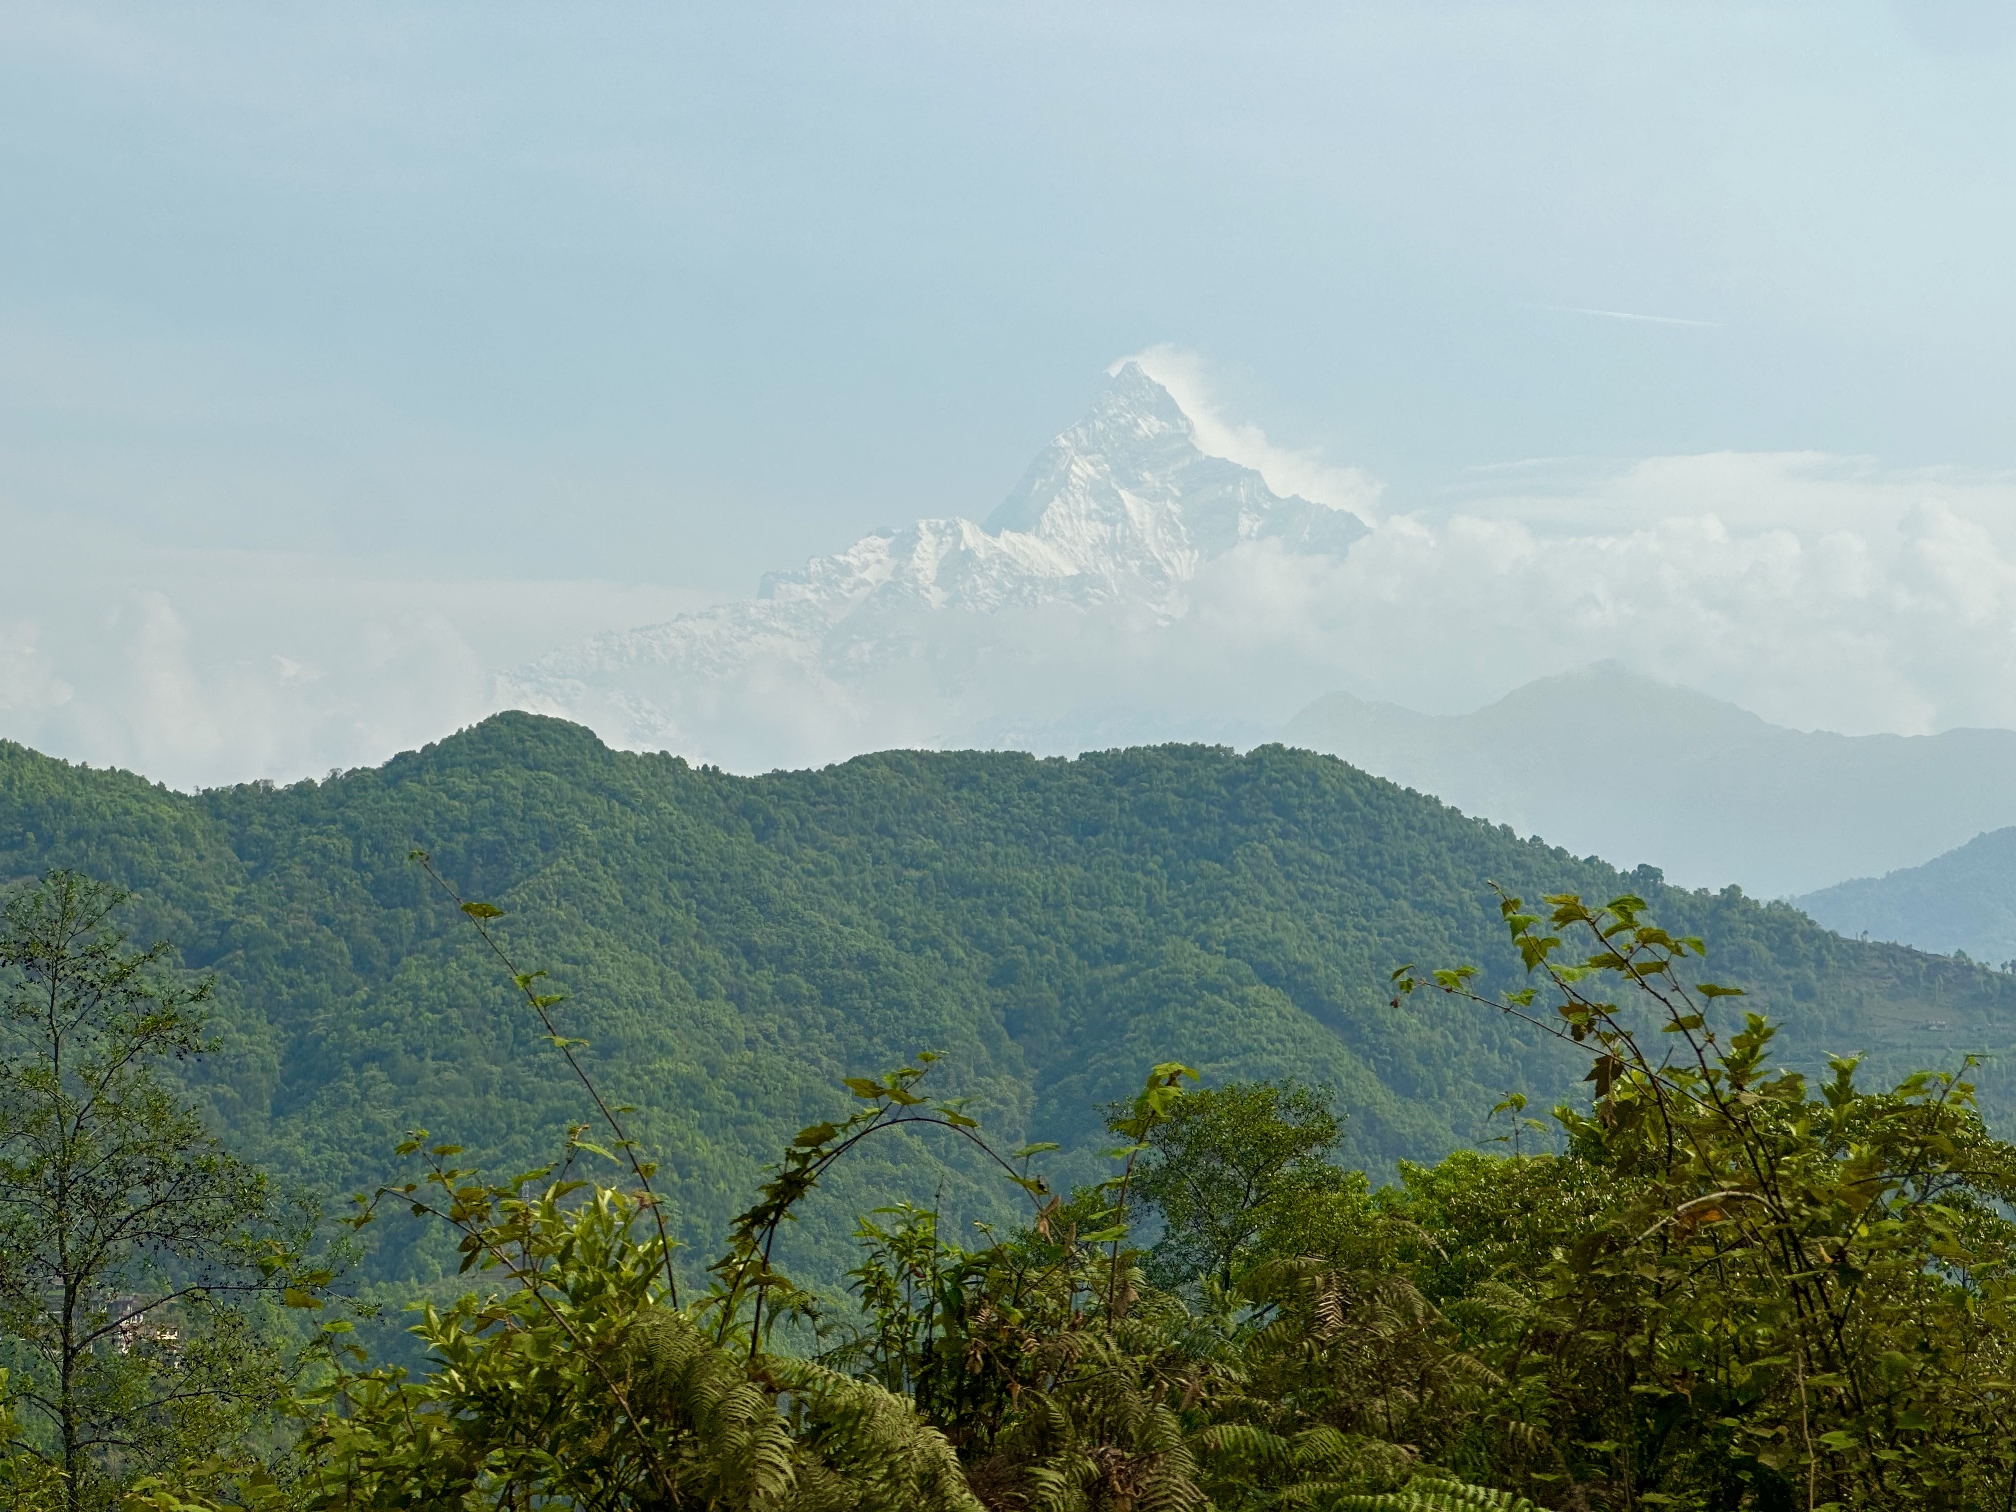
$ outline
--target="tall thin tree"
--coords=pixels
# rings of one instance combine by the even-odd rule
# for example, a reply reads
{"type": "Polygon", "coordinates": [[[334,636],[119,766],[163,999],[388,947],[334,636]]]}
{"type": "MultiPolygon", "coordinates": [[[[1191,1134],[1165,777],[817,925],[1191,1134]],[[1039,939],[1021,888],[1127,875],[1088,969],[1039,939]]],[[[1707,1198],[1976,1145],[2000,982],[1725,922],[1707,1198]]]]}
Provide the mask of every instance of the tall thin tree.
{"type": "Polygon", "coordinates": [[[54,871],[9,896],[0,910],[0,1339],[29,1443],[60,1470],[69,1512],[106,1503],[123,1478],[215,1456],[276,1404],[280,1355],[255,1326],[245,1303],[256,1298],[309,1306],[328,1276],[303,1269],[314,1215],[224,1148],[163,1070],[206,1049],[205,1008],[212,985],[176,971],[167,944],[132,950],[110,917],[129,895],[72,871],[54,871]]]}

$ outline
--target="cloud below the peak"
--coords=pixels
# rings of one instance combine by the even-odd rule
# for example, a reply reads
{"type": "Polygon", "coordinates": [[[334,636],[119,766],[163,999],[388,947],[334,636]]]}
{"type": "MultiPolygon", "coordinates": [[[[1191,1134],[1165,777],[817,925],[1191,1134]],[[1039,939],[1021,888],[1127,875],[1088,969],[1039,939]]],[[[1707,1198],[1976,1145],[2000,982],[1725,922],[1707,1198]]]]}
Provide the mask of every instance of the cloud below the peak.
{"type": "Polygon", "coordinates": [[[1518,488],[1482,489],[1448,508],[1391,514],[1341,557],[1301,554],[1255,539],[1201,563],[1174,607],[1138,599],[1026,604],[988,614],[916,608],[880,611],[829,639],[784,643],[763,661],[756,705],[751,676],[680,672],[707,659],[653,658],[637,677],[539,705],[585,718],[617,742],[669,747],[740,770],[816,763],[891,744],[1020,746],[1049,753],[1173,738],[1247,743],[1272,737],[1306,702],[1335,689],[1432,712],[1467,712],[1528,682],[1609,659],[1733,702],[1781,725],[1846,733],[1926,733],[1962,725],[2016,727],[2016,479],[1949,472],[1886,473],[1855,461],[1807,454],[1719,454],[1651,459],[1628,467],[1520,469],[1518,488]]]}

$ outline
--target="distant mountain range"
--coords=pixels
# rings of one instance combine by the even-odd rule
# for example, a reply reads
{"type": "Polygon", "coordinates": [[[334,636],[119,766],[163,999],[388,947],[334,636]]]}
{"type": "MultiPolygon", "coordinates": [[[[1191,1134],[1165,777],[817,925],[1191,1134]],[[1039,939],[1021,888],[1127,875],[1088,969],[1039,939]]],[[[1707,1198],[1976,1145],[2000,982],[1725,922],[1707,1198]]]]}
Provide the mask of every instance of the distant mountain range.
{"type": "MultiPolygon", "coordinates": [[[[1287,742],[1328,753],[1472,812],[1622,865],[1650,863],[1683,885],[1719,887],[1732,881],[1765,898],[1810,895],[1846,877],[1867,877],[1921,864],[1990,830],[2016,824],[2016,731],[1960,729],[1923,737],[1810,733],[1777,727],[1733,705],[1607,663],[1533,683],[1472,714],[1437,717],[1336,692],[1306,707],[1282,732],[1287,742]]],[[[1888,937],[1947,952],[1962,940],[1949,923],[1901,912],[1888,937]]],[[[1839,887],[1812,900],[1823,923],[1852,916],[1834,898],[1839,887]]]]}
{"type": "MultiPolygon", "coordinates": [[[[1367,528],[1352,512],[1273,491],[1258,471],[1200,450],[1192,423],[1168,392],[1132,362],[1119,367],[1087,417],[1057,437],[988,520],[929,519],[865,538],[798,571],[766,575],[757,597],[596,639],[542,657],[501,679],[504,702],[585,722],[622,747],[674,750],[744,768],[826,761],[874,746],[1026,743],[1030,730],[1049,730],[1075,748],[1078,731],[1095,728],[1138,739],[1141,731],[1113,706],[1112,688],[1128,685],[1133,651],[1186,613],[1190,588],[1206,565],[1256,545],[1291,556],[1342,556],[1367,528]],[[1097,663],[1118,674],[1081,689],[1072,675],[1097,663]]],[[[1164,715],[1152,721],[1161,736],[1193,729],[1164,715]]],[[[1204,711],[1201,725],[1222,731],[1228,722],[1204,711]]],[[[1238,733],[1256,736],[1265,727],[1233,721],[1238,733]]]]}
{"type": "MultiPolygon", "coordinates": [[[[1178,739],[1248,748],[1275,739],[1333,754],[1474,813],[1623,865],[1654,864],[1675,882],[1786,898],[1914,866],[2016,820],[2016,731],[1961,729],[1926,737],[1808,733],[1775,726],[1727,702],[1608,663],[1532,683],[1469,715],[1435,716],[1322,688],[1394,685],[1387,662],[1410,656],[1435,665],[1481,667],[1501,662],[1508,632],[1425,612],[1409,598],[1424,526],[1403,520],[1372,534],[1357,513],[1273,489],[1258,470],[1204,451],[1197,426],[1167,390],[1133,362],[1115,370],[1086,417],[1057,436],[987,519],[927,518],[762,580],[758,596],[564,647],[503,676],[498,702],[583,723],[620,748],[669,751],[740,772],[817,765],[888,747],[1019,749],[1060,754],[1178,739]]],[[[1960,943],[1943,921],[1896,936],[1941,951],[1960,943]]],[[[1481,579],[1477,603],[1534,588],[1517,574],[1481,579]]],[[[1561,541],[1534,561],[1575,577],[1561,541]]],[[[1629,573],[1607,555],[1597,571],[1629,573]]]]}
{"type": "Polygon", "coordinates": [[[1858,878],[1795,899],[1796,904],[1821,923],[1845,935],[1907,943],[1943,953],[1962,951],[1975,960],[2016,970],[2016,827],[1989,832],[1920,866],[1893,871],[1879,878],[1858,878]]]}

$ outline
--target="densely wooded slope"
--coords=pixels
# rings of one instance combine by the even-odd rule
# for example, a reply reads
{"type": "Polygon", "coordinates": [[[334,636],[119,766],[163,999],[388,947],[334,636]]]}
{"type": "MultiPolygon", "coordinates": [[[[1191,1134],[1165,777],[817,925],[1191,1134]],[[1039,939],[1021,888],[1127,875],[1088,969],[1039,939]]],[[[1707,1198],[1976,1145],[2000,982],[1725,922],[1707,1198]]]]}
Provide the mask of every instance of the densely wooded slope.
{"type": "MultiPolygon", "coordinates": [[[[1325,757],[1287,749],[1145,748],[1048,761],[1011,753],[881,753],[825,770],[746,778],[607,748],[578,726],[511,713],[380,767],[281,788],[255,784],[191,796],[0,744],[0,878],[73,865],[137,889],[134,932],[174,939],[189,964],[217,974],[224,1050],[194,1074],[246,1153],[338,1197],[393,1175],[392,1143],[419,1124],[500,1168],[536,1165],[586,1107],[500,971],[407,855],[423,846],[467,894],[505,908],[501,936],[570,996],[558,1011],[612,1097],[638,1106],[637,1130],[663,1168],[697,1264],[747,1197],[758,1169],[802,1125],[846,1105],[838,1080],[932,1048],[947,1058],[935,1075],[1003,1136],[1064,1140],[1063,1173],[1097,1168],[1098,1106],[1134,1091],[1149,1063],[1181,1058],[1213,1079],[1288,1074],[1333,1087],[1348,1118],[1348,1157],[1379,1171],[1401,1156],[1433,1157],[1485,1135],[1484,1113],[1510,1088],[1547,1102],[1579,1081],[1574,1053],[1515,1022],[1421,997],[1387,1006],[1393,967],[1475,961],[1508,983],[1509,955],[1488,881],[1519,891],[1646,892],[1662,921],[1708,937],[1714,977],[1751,986],[1801,1058],[1869,1048],[1883,1072],[2006,1048],[2016,1036],[2016,978],[1901,949],[1837,939],[1787,907],[1673,889],[1528,841],[1325,757]]],[[[812,1204],[794,1239],[803,1271],[834,1275],[861,1198],[905,1189],[976,1217],[994,1210],[951,1149],[891,1142],[812,1204]]],[[[454,1258],[380,1225],[377,1274],[427,1278],[454,1258]]],[[[1992,1063],[1981,1077],[1991,1116],[2011,1108],[2010,1079],[1992,1063]]]]}

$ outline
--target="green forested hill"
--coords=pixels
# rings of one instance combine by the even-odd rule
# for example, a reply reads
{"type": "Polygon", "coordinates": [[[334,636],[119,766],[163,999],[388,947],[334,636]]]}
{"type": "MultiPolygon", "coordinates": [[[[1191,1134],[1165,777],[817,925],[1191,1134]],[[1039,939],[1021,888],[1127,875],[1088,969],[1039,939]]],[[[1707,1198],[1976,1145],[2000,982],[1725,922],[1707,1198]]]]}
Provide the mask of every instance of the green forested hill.
{"type": "MultiPolygon", "coordinates": [[[[194,1073],[241,1148],[333,1195],[391,1177],[395,1139],[421,1124],[503,1168],[537,1163],[585,1105],[491,960],[406,856],[420,845],[465,892],[504,907],[501,935],[570,995],[559,1012],[610,1093],[636,1106],[639,1137],[660,1160],[697,1268],[782,1140],[845,1104],[837,1081],[931,1048],[947,1056],[938,1077],[1004,1137],[1064,1140],[1063,1175],[1096,1168],[1095,1105],[1133,1090],[1152,1061],[1182,1058],[1216,1078],[1289,1073],[1333,1087],[1347,1115],[1351,1155],[1375,1170],[1479,1139],[1485,1111],[1510,1088],[1546,1102],[1581,1076],[1572,1055],[1514,1022],[1420,997],[1388,1007],[1387,974],[1402,962],[1509,964],[1488,878],[1520,891],[1648,892],[1662,919],[1708,937],[1715,977],[1751,985],[1801,1056],[1872,1048],[1884,1070],[2005,1048],[2016,1035],[2016,978],[1904,949],[1839,940],[1786,907],[1667,889],[1490,826],[1326,757],[1284,749],[1149,748],[1050,761],[999,753],[885,753],[821,771],[748,778],[608,749],[578,726],[512,713],[380,767],[281,788],[253,785],[189,796],[0,744],[0,878],[71,864],[139,890],[129,923],[217,975],[225,1051],[194,1073]]],[[[989,1187],[944,1147],[891,1145],[867,1157],[808,1209],[797,1264],[831,1274],[856,1209],[905,1190],[973,1217],[996,1211],[989,1187]]],[[[426,1277],[450,1259],[389,1224],[374,1231],[379,1275],[426,1277]]],[[[1981,1078],[1992,1110],[2016,1103],[1997,1064],[1981,1078]]]]}

